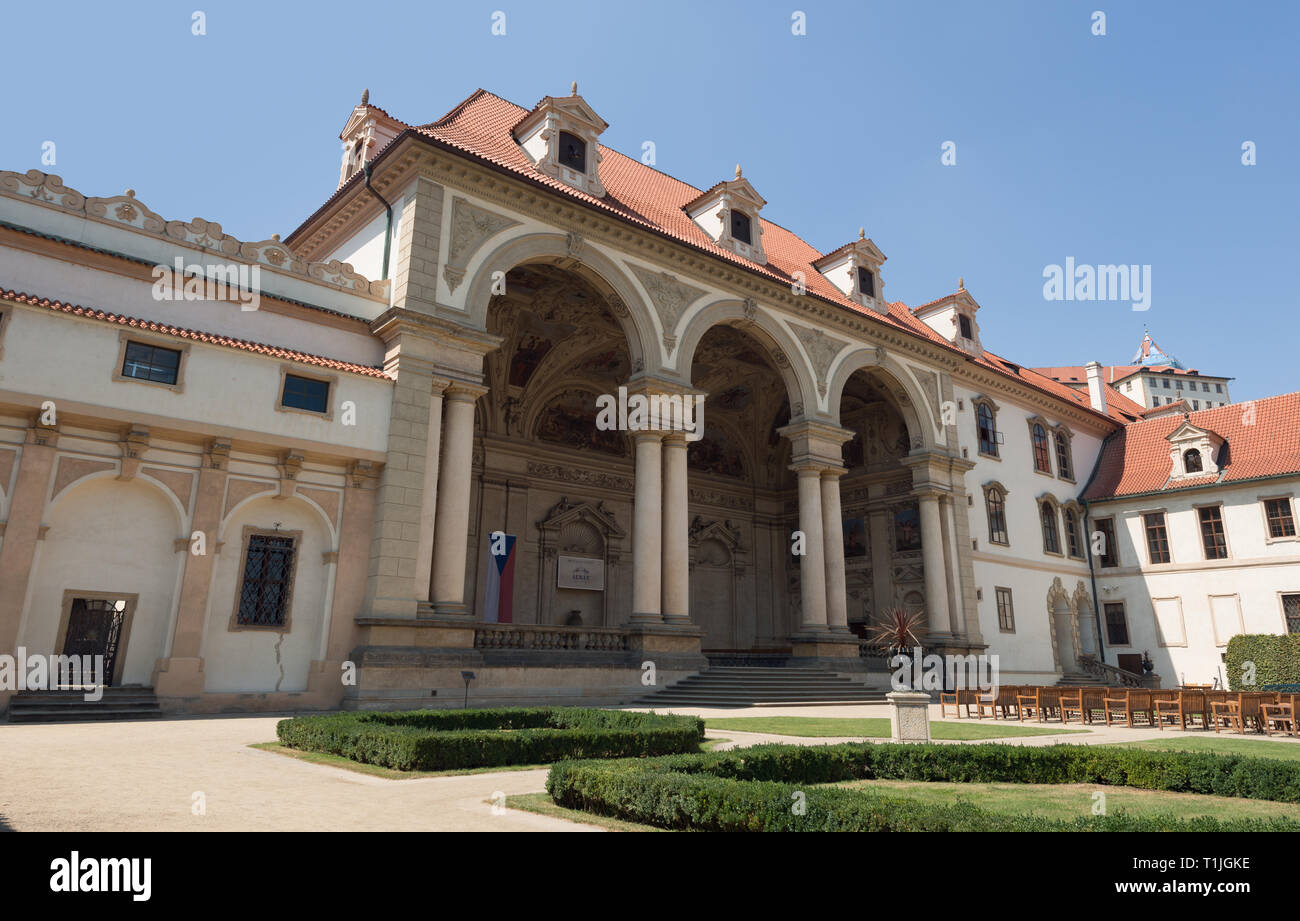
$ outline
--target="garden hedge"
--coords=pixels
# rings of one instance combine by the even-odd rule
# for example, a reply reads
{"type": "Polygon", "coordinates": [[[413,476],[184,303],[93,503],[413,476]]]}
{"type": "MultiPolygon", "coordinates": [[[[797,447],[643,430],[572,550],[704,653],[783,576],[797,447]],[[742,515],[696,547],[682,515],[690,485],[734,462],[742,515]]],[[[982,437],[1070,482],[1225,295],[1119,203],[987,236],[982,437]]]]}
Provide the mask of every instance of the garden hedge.
{"type": "Polygon", "coordinates": [[[323,752],[399,770],[441,770],[534,763],[550,763],[566,759],[642,757],[696,751],[704,737],[704,721],[696,717],[576,708],[499,708],[501,709],[340,713],[290,718],[277,723],[277,735],[283,745],[302,750],[323,752]]]}
{"type": "Polygon", "coordinates": [[[1225,664],[1230,689],[1236,691],[1247,691],[1263,689],[1280,689],[1264,687],[1271,685],[1300,686],[1300,634],[1241,634],[1231,637],[1227,647],[1225,664]],[[1255,670],[1255,685],[1247,686],[1242,683],[1244,665],[1253,661],[1255,670]]]}
{"type": "Polygon", "coordinates": [[[862,779],[1043,784],[1071,783],[1109,785],[1300,803],[1300,762],[1183,752],[1159,752],[1090,746],[904,745],[857,743],[828,746],[763,745],[719,754],[682,755],[635,761],[562,762],[551,767],[546,790],[558,805],[667,828],[722,831],[1219,831],[1300,830],[1300,823],[1288,820],[1180,818],[1169,816],[1083,816],[1068,822],[1038,817],[994,815],[967,803],[929,804],[886,793],[814,785],[862,779]],[[792,808],[802,794],[803,812],[792,808]]]}

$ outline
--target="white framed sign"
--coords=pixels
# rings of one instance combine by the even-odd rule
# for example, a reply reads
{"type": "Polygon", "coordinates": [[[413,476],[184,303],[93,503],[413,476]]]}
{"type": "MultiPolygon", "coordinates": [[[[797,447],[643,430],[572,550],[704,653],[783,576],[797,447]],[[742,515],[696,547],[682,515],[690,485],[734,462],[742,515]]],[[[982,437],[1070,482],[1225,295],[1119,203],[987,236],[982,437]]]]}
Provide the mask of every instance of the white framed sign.
{"type": "Polygon", "coordinates": [[[558,588],[578,589],[598,591],[604,591],[604,560],[566,556],[558,556],[557,582],[558,588]]]}

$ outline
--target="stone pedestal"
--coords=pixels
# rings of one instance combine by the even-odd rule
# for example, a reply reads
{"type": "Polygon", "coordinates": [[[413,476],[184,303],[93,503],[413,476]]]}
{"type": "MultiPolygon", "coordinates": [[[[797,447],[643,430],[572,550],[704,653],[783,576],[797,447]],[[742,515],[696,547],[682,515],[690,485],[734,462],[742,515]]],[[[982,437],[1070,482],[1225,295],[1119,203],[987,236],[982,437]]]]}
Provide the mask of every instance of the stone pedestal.
{"type": "Polygon", "coordinates": [[[891,707],[891,739],[896,742],[931,742],[928,709],[931,700],[928,694],[912,691],[895,691],[886,695],[891,707]]]}

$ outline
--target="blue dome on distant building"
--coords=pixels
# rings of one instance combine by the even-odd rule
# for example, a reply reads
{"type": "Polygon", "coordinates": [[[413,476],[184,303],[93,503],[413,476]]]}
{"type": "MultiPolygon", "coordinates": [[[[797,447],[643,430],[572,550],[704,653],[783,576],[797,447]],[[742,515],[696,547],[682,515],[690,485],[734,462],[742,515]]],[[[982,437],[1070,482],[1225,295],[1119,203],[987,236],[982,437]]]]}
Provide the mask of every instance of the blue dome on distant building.
{"type": "Polygon", "coordinates": [[[1178,369],[1184,369],[1183,365],[1174,357],[1163,351],[1154,341],[1148,332],[1145,332],[1138,350],[1131,360],[1132,364],[1153,367],[1172,367],[1178,369]]]}

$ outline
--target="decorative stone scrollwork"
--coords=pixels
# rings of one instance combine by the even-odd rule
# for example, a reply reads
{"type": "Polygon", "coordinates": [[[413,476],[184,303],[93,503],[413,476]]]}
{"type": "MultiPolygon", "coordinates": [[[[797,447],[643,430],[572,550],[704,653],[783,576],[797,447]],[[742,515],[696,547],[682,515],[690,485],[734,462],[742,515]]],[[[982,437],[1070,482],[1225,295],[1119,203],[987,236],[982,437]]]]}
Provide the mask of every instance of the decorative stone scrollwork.
{"type": "Polygon", "coordinates": [[[471,257],[489,238],[506,229],[519,225],[518,221],[479,207],[461,198],[453,198],[451,229],[447,261],[444,267],[443,276],[452,292],[463,282],[466,268],[471,257]]]}

